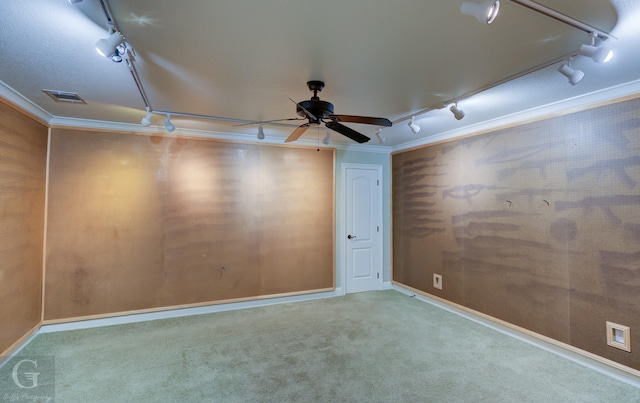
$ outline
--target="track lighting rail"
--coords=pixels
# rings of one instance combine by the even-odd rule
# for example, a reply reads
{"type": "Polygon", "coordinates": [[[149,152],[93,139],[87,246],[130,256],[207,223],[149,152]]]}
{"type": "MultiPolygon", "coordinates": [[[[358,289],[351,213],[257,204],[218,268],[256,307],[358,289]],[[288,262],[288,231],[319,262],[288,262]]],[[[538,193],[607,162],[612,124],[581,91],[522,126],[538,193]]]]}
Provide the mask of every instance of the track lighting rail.
{"type": "MultiPolygon", "coordinates": [[[[255,124],[259,122],[251,120],[232,118],[209,115],[204,115],[198,114],[177,112],[158,110],[152,110],[153,114],[166,115],[168,114],[174,117],[182,117],[198,119],[211,120],[244,124],[255,124]]],[[[269,125],[272,126],[297,127],[297,125],[288,124],[284,123],[270,122],[269,125]]]]}
{"type": "MultiPolygon", "coordinates": [[[[442,109],[449,105],[456,104],[458,100],[467,98],[524,76],[550,66],[564,61],[565,63],[581,53],[577,51],[548,61],[533,67],[477,89],[446,101],[437,103],[427,108],[398,119],[392,122],[395,125],[402,122],[414,119],[415,117],[429,112],[435,110],[442,109]]],[[[607,40],[617,40],[617,37],[609,33],[596,28],[536,2],[532,0],[509,0],[512,2],[553,19],[585,32],[592,38],[592,45],[594,45],[596,38],[602,41],[607,40]]]]}
{"type": "Polygon", "coordinates": [[[145,105],[146,109],[150,110],[152,109],[148,98],[139,78],[137,70],[131,59],[127,58],[126,61],[134,81],[142,98],[145,105]]]}
{"type": "Polygon", "coordinates": [[[455,105],[458,100],[469,98],[477,94],[519,78],[534,72],[561,62],[577,55],[577,51],[572,53],[553,59],[518,73],[512,75],[498,81],[479,88],[470,92],[464,94],[443,102],[439,102],[427,108],[418,111],[412,114],[393,121],[393,125],[412,119],[412,118],[435,110],[443,109],[449,105],[455,105]]]}
{"type": "Polygon", "coordinates": [[[566,15],[531,0],[511,0],[512,2],[534,11],[583,31],[590,34],[594,34],[601,39],[618,39],[618,38],[610,34],[566,15]]]}
{"type": "MultiPolygon", "coordinates": [[[[439,102],[429,107],[392,121],[393,125],[410,120],[412,129],[416,134],[421,128],[413,122],[415,117],[435,110],[443,109],[452,104],[451,110],[459,121],[465,114],[461,111],[456,115],[458,101],[467,98],[558,63],[564,62],[568,67],[572,58],[580,54],[580,52],[573,52],[543,63],[472,91],[443,102],[439,102]]],[[[618,38],[611,34],[596,28],[536,2],[532,0],[509,0],[512,2],[587,33],[592,37],[592,45],[595,45],[595,39],[602,41],[618,38]]],[[[246,124],[266,123],[251,120],[187,113],[157,110],[152,108],[130,54],[127,54],[126,61],[131,74],[145,105],[147,113],[166,115],[165,123],[169,129],[169,117],[172,116],[246,124]]],[[[115,32],[119,32],[112,14],[106,0],[99,0],[105,15],[108,27],[115,32]]],[[[295,127],[297,126],[286,123],[269,122],[270,126],[295,127]]],[[[71,5],[83,0],[70,0],[71,5]]],[[[376,135],[381,139],[378,131],[376,135]]],[[[384,141],[383,137],[380,142],[384,141]]]]}
{"type": "Polygon", "coordinates": [[[99,0],[104,13],[107,20],[107,24],[112,26],[117,30],[115,26],[115,22],[112,16],[112,14],[109,7],[105,1],[103,0],[99,0]]]}

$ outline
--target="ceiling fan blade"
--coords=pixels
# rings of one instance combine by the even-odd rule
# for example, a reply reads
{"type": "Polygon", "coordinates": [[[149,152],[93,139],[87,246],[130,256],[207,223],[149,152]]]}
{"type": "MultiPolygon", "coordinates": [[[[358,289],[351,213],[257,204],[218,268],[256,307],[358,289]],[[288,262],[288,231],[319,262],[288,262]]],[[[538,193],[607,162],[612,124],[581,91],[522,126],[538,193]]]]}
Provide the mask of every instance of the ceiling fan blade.
{"type": "Polygon", "coordinates": [[[327,128],[331,129],[359,143],[363,143],[368,142],[370,138],[350,128],[339,123],[334,121],[330,121],[325,124],[327,128]]]}
{"type": "Polygon", "coordinates": [[[292,142],[298,139],[307,129],[311,124],[310,123],[306,123],[301,125],[293,131],[291,135],[284,141],[286,142],[292,142]]]}
{"type": "Polygon", "coordinates": [[[357,123],[373,125],[388,127],[392,127],[392,122],[386,118],[374,117],[359,116],[347,115],[330,115],[329,118],[334,118],[338,120],[336,121],[342,122],[357,123]]]}
{"type": "Polygon", "coordinates": [[[318,121],[318,118],[317,118],[310,112],[299,103],[290,98],[289,99],[293,102],[310,118],[316,121],[318,121]]]}

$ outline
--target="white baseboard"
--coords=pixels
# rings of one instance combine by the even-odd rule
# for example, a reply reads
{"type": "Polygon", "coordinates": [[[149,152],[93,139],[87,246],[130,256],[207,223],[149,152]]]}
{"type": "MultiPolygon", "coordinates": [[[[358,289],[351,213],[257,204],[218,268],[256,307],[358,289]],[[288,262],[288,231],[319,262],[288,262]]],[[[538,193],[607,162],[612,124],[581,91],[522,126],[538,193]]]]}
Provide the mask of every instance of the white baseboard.
{"type": "Polygon", "coordinates": [[[392,289],[422,301],[470,320],[494,330],[565,358],[603,374],[636,387],[640,388],[640,377],[633,373],[639,372],[626,366],[623,370],[622,365],[566,344],[515,326],[508,326],[501,323],[498,319],[492,318],[487,315],[482,316],[471,311],[457,306],[453,303],[423,294],[397,284],[392,284],[392,289]]]}
{"type": "Polygon", "coordinates": [[[15,356],[23,349],[36,337],[39,332],[39,328],[33,331],[27,336],[20,341],[13,345],[15,346],[9,348],[9,350],[1,355],[0,356],[0,369],[13,357],[15,356]]]}
{"type": "Polygon", "coordinates": [[[110,317],[106,318],[92,319],[64,323],[48,324],[44,325],[39,329],[38,333],[48,333],[91,328],[147,321],[205,314],[235,310],[253,308],[286,303],[308,301],[317,299],[328,298],[344,295],[343,289],[339,287],[332,291],[279,297],[244,301],[196,307],[176,309],[146,313],[142,313],[110,317]]]}
{"type": "MultiPolygon", "coordinates": [[[[382,289],[386,290],[391,289],[455,314],[477,323],[565,358],[601,373],[636,387],[640,388],[640,377],[633,374],[635,370],[631,368],[627,370],[618,368],[619,364],[613,362],[609,363],[603,358],[594,358],[592,354],[532,332],[524,332],[516,328],[499,323],[497,319],[493,320],[489,317],[481,316],[452,303],[419,293],[414,290],[389,282],[383,282],[382,289]]],[[[15,355],[27,345],[37,334],[90,328],[180,317],[251,308],[294,302],[300,302],[346,295],[342,287],[338,287],[332,291],[238,302],[223,304],[128,315],[64,323],[44,325],[27,339],[19,347],[12,351],[11,356],[15,355]]]]}

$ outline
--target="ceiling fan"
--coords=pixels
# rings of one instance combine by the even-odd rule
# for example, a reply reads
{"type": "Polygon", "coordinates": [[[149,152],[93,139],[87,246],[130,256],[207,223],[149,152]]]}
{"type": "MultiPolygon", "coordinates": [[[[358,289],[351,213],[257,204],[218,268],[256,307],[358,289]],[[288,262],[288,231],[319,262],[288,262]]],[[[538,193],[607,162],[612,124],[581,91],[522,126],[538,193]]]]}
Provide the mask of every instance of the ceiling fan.
{"type": "Polygon", "coordinates": [[[312,99],[300,102],[296,102],[296,113],[300,116],[308,119],[308,122],[301,125],[293,131],[284,142],[291,142],[296,140],[311,126],[318,126],[323,122],[328,129],[333,130],[359,143],[364,143],[370,140],[370,138],[340,123],[342,122],[355,123],[388,127],[392,127],[392,122],[385,118],[334,114],[334,105],[328,102],[320,100],[317,95],[324,87],[324,81],[307,81],[308,89],[314,93],[312,99]]]}

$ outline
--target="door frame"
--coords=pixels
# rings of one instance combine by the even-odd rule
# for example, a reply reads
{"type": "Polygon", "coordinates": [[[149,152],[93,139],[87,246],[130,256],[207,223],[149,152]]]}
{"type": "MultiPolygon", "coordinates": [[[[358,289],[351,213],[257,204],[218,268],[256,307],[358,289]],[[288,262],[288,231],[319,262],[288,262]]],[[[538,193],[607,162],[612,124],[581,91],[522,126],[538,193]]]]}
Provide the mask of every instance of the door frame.
{"type": "Polygon", "coordinates": [[[382,165],[353,163],[341,163],[341,181],[342,179],[341,199],[340,203],[342,207],[342,221],[338,227],[338,232],[337,237],[341,240],[339,244],[343,255],[341,279],[342,294],[348,294],[347,283],[347,266],[348,262],[347,255],[347,216],[347,170],[354,169],[375,170],[378,182],[376,195],[377,199],[377,218],[379,229],[376,238],[376,249],[374,252],[374,256],[377,261],[380,272],[380,276],[377,286],[380,291],[383,287],[384,270],[383,259],[383,235],[384,231],[383,224],[383,196],[382,192],[383,184],[383,176],[382,178],[383,169],[382,165]]]}

